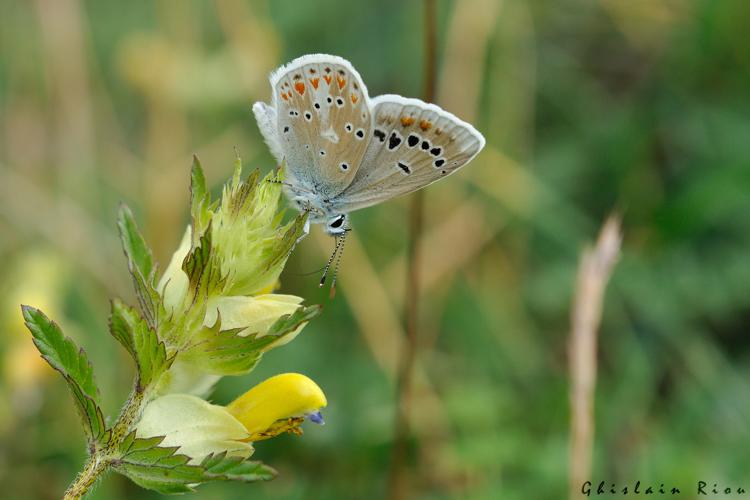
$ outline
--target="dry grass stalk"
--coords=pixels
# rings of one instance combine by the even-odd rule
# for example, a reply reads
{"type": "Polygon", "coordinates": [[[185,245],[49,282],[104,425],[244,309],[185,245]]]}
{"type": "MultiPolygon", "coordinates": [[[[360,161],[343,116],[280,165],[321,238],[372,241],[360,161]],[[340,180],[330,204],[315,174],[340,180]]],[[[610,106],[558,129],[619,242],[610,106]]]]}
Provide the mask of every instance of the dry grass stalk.
{"type": "Polygon", "coordinates": [[[571,331],[569,343],[571,422],[570,435],[570,498],[579,498],[581,484],[590,478],[594,437],[594,395],[597,365],[596,359],[597,341],[597,330],[601,321],[602,306],[605,289],[613,268],[619,256],[621,243],[621,234],[619,217],[613,215],[605,222],[595,246],[586,248],[582,254],[578,272],[577,283],[571,319],[571,331]]]}

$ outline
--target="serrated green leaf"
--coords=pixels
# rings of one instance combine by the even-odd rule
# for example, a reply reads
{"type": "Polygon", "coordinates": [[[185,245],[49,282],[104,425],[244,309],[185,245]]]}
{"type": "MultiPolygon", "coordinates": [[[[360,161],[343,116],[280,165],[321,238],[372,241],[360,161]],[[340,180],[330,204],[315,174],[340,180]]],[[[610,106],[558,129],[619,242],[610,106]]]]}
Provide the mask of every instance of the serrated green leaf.
{"type": "Polygon", "coordinates": [[[139,231],[133,216],[132,212],[127,205],[121,203],[118,219],[118,226],[124,251],[129,260],[141,273],[145,277],[151,277],[154,270],[154,266],[152,254],[144,239],[139,231]]]}
{"type": "Polygon", "coordinates": [[[238,186],[233,192],[229,203],[230,213],[234,216],[240,216],[249,210],[252,211],[258,187],[258,182],[260,174],[259,170],[255,168],[248,176],[245,181],[238,186]]]}
{"type": "Polygon", "coordinates": [[[197,243],[197,238],[202,235],[208,226],[212,216],[211,209],[210,194],[207,189],[204,173],[199,158],[194,154],[191,172],[191,213],[193,229],[193,234],[196,239],[195,243],[197,243]]]}
{"type": "Polygon", "coordinates": [[[191,291],[193,295],[193,302],[200,298],[204,298],[217,289],[221,287],[224,280],[221,275],[220,267],[216,261],[213,250],[212,243],[212,237],[211,222],[200,237],[198,245],[191,250],[186,257],[182,265],[182,269],[188,276],[191,291]]]}
{"type": "Polygon", "coordinates": [[[220,330],[220,317],[213,327],[204,329],[193,340],[192,346],[180,354],[182,360],[196,365],[210,373],[221,375],[239,375],[247,373],[252,370],[259,361],[267,348],[293,332],[302,325],[318,315],[321,310],[319,306],[299,307],[294,313],[281,316],[269,329],[264,335],[252,334],[241,336],[237,334],[244,329],[220,330]]]}
{"type": "Polygon", "coordinates": [[[27,327],[33,336],[34,343],[45,360],[66,379],[73,395],[76,406],[83,421],[86,434],[90,445],[104,441],[107,435],[107,431],[103,415],[99,405],[99,392],[94,379],[93,369],[83,349],[79,349],[72,340],[64,335],[58,325],[37,309],[29,306],[22,306],[23,316],[27,327]]]}
{"type": "Polygon", "coordinates": [[[181,493],[192,491],[194,485],[207,482],[229,480],[251,482],[273,479],[277,473],[271,468],[259,462],[251,461],[238,457],[227,457],[225,453],[205,457],[199,465],[189,463],[190,457],[177,453],[178,447],[159,447],[163,437],[150,438],[146,439],[136,438],[134,432],[127,436],[120,447],[120,457],[112,462],[113,468],[143,487],[167,494],[181,493]]]}
{"type": "Polygon", "coordinates": [[[292,332],[304,323],[308,322],[315,317],[319,315],[322,309],[320,305],[312,305],[314,306],[301,307],[291,314],[281,316],[269,329],[267,336],[274,336],[278,339],[292,332]]]}
{"type": "Polygon", "coordinates": [[[208,195],[207,191],[205,178],[201,163],[197,155],[193,155],[193,162],[191,172],[191,197],[193,201],[201,201],[208,195]]]}
{"type": "Polygon", "coordinates": [[[118,225],[124,253],[127,259],[129,271],[131,275],[138,300],[144,315],[149,325],[156,328],[158,319],[162,312],[161,300],[154,286],[156,270],[151,252],[137,228],[132,212],[126,205],[122,204],[118,214],[118,225]]]}
{"type": "Polygon", "coordinates": [[[239,457],[227,457],[225,453],[215,455],[211,454],[204,458],[200,466],[204,468],[204,476],[216,480],[229,480],[246,482],[265,481],[270,480],[276,477],[277,473],[274,469],[260,462],[243,459],[239,457]]]}
{"type": "Polygon", "coordinates": [[[136,311],[118,300],[113,300],[111,304],[111,312],[109,324],[111,334],[130,352],[137,366],[137,374],[136,389],[141,391],[155,380],[168,369],[174,358],[167,356],[165,343],[159,339],[157,334],[136,311]]]}

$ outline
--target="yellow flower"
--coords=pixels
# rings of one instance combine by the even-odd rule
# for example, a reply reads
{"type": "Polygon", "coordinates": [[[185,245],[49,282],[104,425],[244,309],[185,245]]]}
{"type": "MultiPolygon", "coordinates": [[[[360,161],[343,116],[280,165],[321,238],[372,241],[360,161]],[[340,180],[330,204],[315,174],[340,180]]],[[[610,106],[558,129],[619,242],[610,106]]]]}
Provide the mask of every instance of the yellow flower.
{"type": "Polygon", "coordinates": [[[327,405],[326,397],[318,385],[306,376],[295,373],[287,373],[272,377],[257,385],[228,405],[227,410],[242,423],[249,434],[248,441],[257,441],[273,437],[283,432],[300,433],[299,425],[307,418],[316,423],[323,424],[320,409],[327,405]]]}
{"type": "Polygon", "coordinates": [[[174,446],[179,447],[178,452],[191,458],[191,462],[198,463],[208,454],[226,452],[231,456],[249,457],[253,452],[252,442],[270,438],[285,432],[301,434],[299,427],[306,418],[318,424],[324,423],[319,410],[327,405],[326,398],[319,386],[306,376],[294,372],[272,377],[257,385],[225,407],[211,404],[196,396],[188,394],[170,394],[158,397],[147,405],[136,428],[136,436],[142,438],[165,436],[159,446],[167,447],[174,446]]]}

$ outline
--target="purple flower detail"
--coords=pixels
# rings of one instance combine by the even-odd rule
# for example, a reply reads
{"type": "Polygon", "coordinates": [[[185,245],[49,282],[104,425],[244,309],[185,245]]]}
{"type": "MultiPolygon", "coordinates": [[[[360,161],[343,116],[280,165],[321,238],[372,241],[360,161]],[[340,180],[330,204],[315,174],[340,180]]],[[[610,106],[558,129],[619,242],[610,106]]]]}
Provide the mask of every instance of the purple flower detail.
{"type": "Polygon", "coordinates": [[[325,424],[323,417],[320,411],[316,411],[318,412],[311,413],[305,416],[309,419],[309,420],[316,424],[323,425],[325,424]]]}

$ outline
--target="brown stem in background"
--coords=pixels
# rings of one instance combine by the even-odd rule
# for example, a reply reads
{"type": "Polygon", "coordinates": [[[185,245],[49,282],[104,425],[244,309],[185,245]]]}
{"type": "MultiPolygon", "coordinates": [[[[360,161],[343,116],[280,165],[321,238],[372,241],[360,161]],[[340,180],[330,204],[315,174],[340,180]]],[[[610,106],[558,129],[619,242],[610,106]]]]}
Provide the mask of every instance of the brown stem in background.
{"type": "MultiPolygon", "coordinates": [[[[392,451],[388,498],[395,500],[407,499],[409,486],[406,461],[410,428],[413,372],[418,348],[418,335],[419,275],[420,261],[418,248],[423,226],[423,212],[424,196],[421,190],[413,194],[410,209],[410,236],[407,266],[405,309],[406,339],[402,349],[401,360],[397,379],[396,396],[396,412],[394,430],[394,441],[392,451]]],[[[437,42],[436,38],[437,26],[435,0],[424,0],[425,51],[424,88],[423,99],[428,102],[435,102],[437,42]]]]}
{"type": "Polygon", "coordinates": [[[620,252],[621,238],[620,222],[618,216],[610,216],[602,228],[595,248],[586,248],[582,254],[578,273],[576,291],[571,318],[571,332],[569,342],[570,396],[571,413],[570,436],[569,492],[571,499],[579,498],[582,485],[585,481],[590,480],[594,434],[594,396],[597,366],[596,358],[597,342],[597,331],[601,318],[602,306],[606,285],[620,252]]]}

